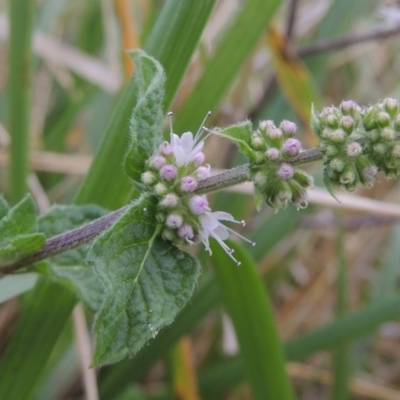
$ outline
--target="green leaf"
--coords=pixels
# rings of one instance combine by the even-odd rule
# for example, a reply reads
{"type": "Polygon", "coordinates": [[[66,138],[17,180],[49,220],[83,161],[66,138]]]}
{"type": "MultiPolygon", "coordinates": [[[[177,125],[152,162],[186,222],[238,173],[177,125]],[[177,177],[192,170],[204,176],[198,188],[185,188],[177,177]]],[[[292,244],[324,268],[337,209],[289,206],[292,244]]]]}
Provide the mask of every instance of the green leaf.
{"type": "Polygon", "coordinates": [[[88,257],[95,262],[96,270],[106,290],[104,302],[95,322],[96,344],[93,365],[100,365],[115,362],[135,353],[164,326],[170,324],[192,293],[200,271],[200,266],[197,260],[190,255],[183,252],[170,243],[160,238],[159,230],[154,220],[154,197],[141,197],[112,227],[96,240],[88,257]]]}
{"type": "MultiPolygon", "coordinates": [[[[104,288],[96,274],[93,265],[89,265],[85,262],[90,245],[83,245],[78,248],[65,252],[46,261],[46,266],[42,271],[61,283],[78,295],[81,299],[91,310],[95,311],[99,309],[104,295],[104,288]]],[[[97,206],[91,205],[83,206],[52,206],[39,220],[39,229],[49,237],[68,231],[92,221],[106,214],[106,211],[97,206]]]]}
{"type": "Polygon", "coordinates": [[[252,390],[254,399],[265,399],[288,400],[294,398],[289,379],[286,373],[284,354],[275,323],[272,307],[254,262],[246,251],[238,244],[230,242],[229,246],[234,250],[236,256],[242,263],[238,268],[234,265],[224,250],[218,246],[212,246],[214,266],[217,278],[220,284],[224,304],[233,322],[240,347],[240,352],[247,378],[252,390]]]}
{"type": "Polygon", "coordinates": [[[138,99],[133,111],[130,123],[130,143],[124,162],[125,170],[129,177],[136,181],[140,182],[140,175],[144,171],[145,163],[154,152],[157,145],[161,143],[163,131],[163,107],[165,76],[164,71],[160,63],[153,58],[147,55],[144,51],[136,50],[131,55],[135,63],[135,71],[134,78],[136,82],[138,90],[138,99]]]}
{"type": "Polygon", "coordinates": [[[251,161],[255,161],[255,153],[250,146],[251,136],[253,132],[252,122],[247,120],[238,124],[230,126],[221,130],[217,131],[218,135],[229,139],[235,143],[240,149],[251,161]]]}
{"type": "Polygon", "coordinates": [[[8,239],[8,244],[5,240],[1,244],[2,248],[0,248],[0,265],[5,265],[13,263],[26,257],[32,254],[43,246],[45,242],[45,236],[39,233],[38,234],[22,235],[16,238],[12,238],[8,239]]]}
{"type": "MultiPolygon", "coordinates": [[[[0,230],[1,234],[0,243],[0,265],[6,265],[15,262],[32,254],[43,246],[45,242],[45,235],[42,233],[38,233],[37,216],[35,204],[31,196],[27,195],[24,199],[20,201],[17,205],[10,209],[0,222],[0,230]]],[[[1,208],[3,215],[6,208],[6,204],[3,200],[1,208]]]]}
{"type": "Polygon", "coordinates": [[[104,296],[104,289],[102,284],[94,270],[94,266],[74,266],[66,267],[56,266],[52,265],[50,269],[53,275],[56,278],[68,288],[75,292],[79,297],[92,311],[96,311],[100,309],[104,296]]]}
{"type": "Polygon", "coordinates": [[[31,196],[27,195],[24,199],[20,201],[17,205],[10,209],[7,214],[0,222],[0,229],[2,233],[1,241],[6,240],[9,238],[17,237],[21,235],[29,234],[37,232],[37,216],[35,204],[31,196]]]}
{"type": "Polygon", "coordinates": [[[6,276],[0,279],[0,304],[27,291],[31,289],[35,284],[38,278],[38,274],[34,273],[26,273],[19,275],[12,275],[6,276]]]}
{"type": "Polygon", "coordinates": [[[0,196],[0,220],[4,218],[7,214],[10,208],[8,204],[2,196],[0,196]]]}
{"type": "Polygon", "coordinates": [[[220,297],[219,288],[214,278],[201,287],[190,300],[190,301],[177,316],[173,323],[166,329],[161,331],[157,337],[151,342],[151,346],[145,346],[140,351],[133,359],[127,359],[120,362],[109,369],[105,370],[101,381],[99,384],[100,395],[101,399],[108,399],[114,397],[128,385],[135,381],[139,380],[148,370],[153,365],[161,358],[167,355],[173,346],[182,336],[190,333],[201,320],[205,317],[212,307],[216,305],[220,297]]]}

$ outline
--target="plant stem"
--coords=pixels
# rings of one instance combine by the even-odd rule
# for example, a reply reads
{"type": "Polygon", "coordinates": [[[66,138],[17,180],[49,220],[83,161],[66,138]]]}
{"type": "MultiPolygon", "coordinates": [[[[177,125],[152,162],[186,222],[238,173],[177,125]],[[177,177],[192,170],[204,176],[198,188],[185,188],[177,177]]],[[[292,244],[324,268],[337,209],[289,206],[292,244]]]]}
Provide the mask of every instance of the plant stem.
{"type": "MultiPolygon", "coordinates": [[[[94,239],[111,226],[129,207],[129,204],[107,215],[97,219],[87,224],[53,237],[47,240],[43,248],[39,250],[32,255],[15,263],[0,267],[0,274],[9,274],[32,264],[80,246],[94,239]]],[[[199,181],[198,186],[194,193],[203,194],[212,192],[250,180],[248,173],[249,164],[242,165],[205,179],[199,181]]],[[[303,152],[293,159],[286,162],[296,165],[302,164],[317,160],[322,158],[323,154],[319,149],[312,149],[303,152]]]]}
{"type": "Polygon", "coordinates": [[[81,226],[72,230],[58,235],[48,239],[43,247],[32,255],[15,263],[0,267],[0,274],[8,274],[37,262],[64,252],[80,246],[90,241],[99,235],[108,228],[127,210],[129,206],[125,206],[118,210],[97,219],[87,224],[81,226]]]}

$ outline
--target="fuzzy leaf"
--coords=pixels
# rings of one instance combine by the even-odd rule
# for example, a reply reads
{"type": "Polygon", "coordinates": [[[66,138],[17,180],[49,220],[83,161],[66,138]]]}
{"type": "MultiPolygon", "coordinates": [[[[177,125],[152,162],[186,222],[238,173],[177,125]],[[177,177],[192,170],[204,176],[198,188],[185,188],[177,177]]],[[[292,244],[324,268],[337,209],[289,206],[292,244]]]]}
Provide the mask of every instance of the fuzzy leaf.
{"type": "Polygon", "coordinates": [[[102,365],[118,361],[125,357],[136,353],[145,343],[156,335],[160,328],[171,323],[180,309],[188,300],[194,289],[200,270],[199,262],[190,255],[181,251],[169,242],[163,240],[159,234],[159,230],[154,219],[154,199],[150,197],[142,197],[107,231],[96,240],[88,257],[95,262],[97,272],[104,285],[106,292],[104,303],[96,319],[94,329],[97,334],[93,365],[102,365]]]}
{"type": "Polygon", "coordinates": [[[51,265],[50,269],[53,275],[53,277],[60,281],[63,285],[77,294],[82,302],[92,311],[97,311],[100,309],[104,296],[104,290],[103,286],[94,270],[93,265],[64,266],[51,265]]]}
{"type": "MultiPolygon", "coordinates": [[[[49,259],[42,263],[41,271],[61,283],[68,288],[74,291],[89,308],[94,311],[99,309],[104,296],[104,290],[102,285],[94,270],[93,265],[88,265],[86,261],[89,245],[83,245],[78,248],[71,250],[49,259]]],[[[106,213],[102,208],[92,205],[85,205],[83,206],[52,206],[39,220],[39,229],[49,237],[54,236],[92,221],[102,216],[106,213]]]]}
{"type": "Polygon", "coordinates": [[[0,230],[1,234],[0,241],[0,265],[6,265],[22,259],[30,255],[42,247],[45,242],[45,234],[38,233],[37,218],[37,214],[35,204],[31,196],[28,195],[12,208],[7,210],[8,205],[2,198],[0,204],[0,214],[4,215],[0,222],[0,230]]]}
{"type": "Polygon", "coordinates": [[[137,103],[133,110],[130,122],[130,142],[124,163],[126,174],[135,181],[140,182],[140,176],[145,167],[145,163],[154,152],[156,148],[162,141],[163,129],[163,106],[164,94],[165,74],[161,64],[141,50],[135,50],[131,55],[135,63],[135,70],[134,77],[138,93],[138,98],[137,103]]]}
{"type": "Polygon", "coordinates": [[[230,126],[216,132],[218,135],[229,139],[235,143],[240,149],[251,161],[255,161],[255,153],[253,149],[251,149],[250,145],[251,138],[253,131],[252,125],[250,121],[246,121],[235,125],[230,126]]]}

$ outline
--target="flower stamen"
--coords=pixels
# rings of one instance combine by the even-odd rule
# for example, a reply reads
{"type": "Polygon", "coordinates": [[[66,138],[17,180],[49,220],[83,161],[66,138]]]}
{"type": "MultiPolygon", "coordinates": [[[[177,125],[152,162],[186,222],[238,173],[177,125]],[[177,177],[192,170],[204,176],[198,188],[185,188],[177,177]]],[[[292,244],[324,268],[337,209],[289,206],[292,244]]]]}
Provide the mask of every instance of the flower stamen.
{"type": "MultiPolygon", "coordinates": [[[[201,133],[202,135],[203,130],[205,130],[204,124],[211,114],[211,111],[208,111],[201,124],[194,138],[194,143],[197,144],[197,143],[200,139],[201,133]]],[[[206,137],[201,140],[204,141],[205,141],[208,136],[206,136],[206,137]]]]}
{"type": "MultiPolygon", "coordinates": [[[[256,242],[254,242],[245,237],[231,228],[225,225],[223,226],[232,234],[240,238],[248,243],[252,246],[254,247],[256,244],[256,242]]],[[[240,223],[240,221],[232,221],[230,222],[235,222],[240,223]]]]}

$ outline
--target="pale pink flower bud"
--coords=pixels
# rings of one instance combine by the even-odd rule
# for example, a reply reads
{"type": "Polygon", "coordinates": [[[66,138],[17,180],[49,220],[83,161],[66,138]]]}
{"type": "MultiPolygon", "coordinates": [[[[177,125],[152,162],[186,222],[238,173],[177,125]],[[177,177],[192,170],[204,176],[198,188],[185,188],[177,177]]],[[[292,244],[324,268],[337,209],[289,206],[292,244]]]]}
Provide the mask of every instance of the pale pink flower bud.
{"type": "Polygon", "coordinates": [[[265,162],[265,160],[264,153],[260,151],[257,151],[254,153],[255,157],[255,163],[257,164],[261,164],[265,162]]]}
{"type": "Polygon", "coordinates": [[[141,174],[141,179],[144,184],[148,186],[149,186],[153,185],[156,181],[156,177],[153,173],[149,171],[145,171],[145,172],[141,174]]]}
{"type": "Polygon", "coordinates": [[[327,132],[327,137],[334,142],[343,142],[345,139],[345,132],[341,129],[337,129],[335,130],[334,130],[327,132]]]}
{"type": "Polygon", "coordinates": [[[346,185],[350,185],[357,182],[356,181],[357,179],[356,172],[353,167],[349,166],[347,166],[341,174],[339,179],[341,184],[346,185]]]}
{"type": "Polygon", "coordinates": [[[168,142],[164,142],[160,145],[159,149],[161,153],[165,156],[171,155],[173,153],[173,149],[171,145],[168,142]]]}
{"type": "Polygon", "coordinates": [[[340,107],[343,113],[345,114],[349,114],[356,108],[356,104],[354,101],[350,100],[345,100],[341,102],[340,107]]]}
{"type": "Polygon", "coordinates": [[[288,180],[292,178],[294,173],[293,167],[288,164],[282,164],[279,168],[277,172],[278,177],[282,180],[288,180]]]}
{"type": "Polygon", "coordinates": [[[391,151],[391,155],[396,158],[400,158],[400,146],[399,144],[395,144],[392,149],[391,151]]]}
{"type": "Polygon", "coordinates": [[[262,120],[264,121],[260,121],[259,126],[260,129],[264,131],[266,131],[272,128],[275,128],[275,125],[273,121],[271,120],[262,120]]]}
{"type": "Polygon", "coordinates": [[[167,227],[172,228],[170,229],[175,229],[179,228],[182,224],[183,223],[183,219],[181,215],[177,214],[170,214],[167,218],[165,223],[167,227]]]}
{"type": "Polygon", "coordinates": [[[197,195],[192,197],[189,202],[189,206],[192,212],[197,215],[200,215],[210,210],[206,196],[202,195],[204,196],[197,195]]]}
{"type": "Polygon", "coordinates": [[[357,142],[352,142],[348,144],[346,148],[347,155],[350,157],[355,157],[359,156],[362,152],[362,146],[357,142]]]}
{"type": "Polygon", "coordinates": [[[195,167],[199,167],[204,161],[205,160],[205,156],[203,152],[198,152],[193,158],[193,162],[195,166],[195,167]]]}
{"type": "Polygon", "coordinates": [[[397,114],[395,118],[395,129],[398,130],[400,129],[400,114],[397,114]]]}
{"type": "Polygon", "coordinates": [[[266,174],[265,174],[261,172],[257,172],[254,176],[253,180],[256,185],[261,186],[265,186],[267,182],[267,178],[266,174]]]}
{"type": "Polygon", "coordinates": [[[364,178],[371,181],[374,180],[378,172],[378,168],[376,166],[372,165],[373,166],[368,166],[363,169],[362,173],[364,178]]]}
{"type": "Polygon", "coordinates": [[[293,122],[287,120],[283,120],[280,125],[280,128],[282,132],[285,136],[292,136],[296,133],[297,129],[297,125],[293,122]]]}
{"type": "Polygon", "coordinates": [[[210,168],[211,168],[209,164],[206,164],[208,165],[198,167],[198,168],[196,171],[197,177],[200,179],[205,179],[209,177],[210,177],[210,168]]]}
{"type": "Polygon", "coordinates": [[[163,238],[167,240],[173,241],[175,238],[175,234],[172,230],[168,229],[164,229],[162,233],[163,238]]]}
{"type": "Polygon", "coordinates": [[[168,181],[172,181],[177,175],[177,168],[173,165],[165,165],[161,168],[160,172],[160,176],[165,180],[168,181]]]}
{"type": "Polygon", "coordinates": [[[326,118],[326,123],[329,127],[333,128],[337,126],[337,118],[333,115],[328,115],[326,118]]]}
{"type": "Polygon", "coordinates": [[[289,189],[285,190],[279,191],[276,197],[276,201],[277,200],[280,207],[285,208],[287,205],[292,199],[292,192],[289,189]]]}
{"type": "Polygon", "coordinates": [[[154,156],[151,160],[151,164],[154,168],[158,170],[166,164],[166,159],[164,157],[160,156],[154,156]]]}
{"type": "Polygon", "coordinates": [[[269,148],[265,153],[265,157],[269,160],[274,161],[278,160],[280,156],[280,152],[279,149],[275,148],[269,148]]]}
{"type": "Polygon", "coordinates": [[[339,158],[335,158],[331,160],[329,166],[335,171],[340,172],[344,170],[345,165],[344,161],[339,158]]]}
{"type": "Polygon", "coordinates": [[[155,185],[154,190],[157,196],[163,196],[168,193],[168,189],[166,185],[160,182],[155,185]]]}
{"type": "Polygon", "coordinates": [[[156,220],[161,223],[163,223],[165,220],[165,216],[162,212],[158,212],[157,214],[156,212],[156,220]]]}
{"type": "Polygon", "coordinates": [[[379,124],[381,127],[385,127],[389,125],[390,123],[390,115],[387,113],[383,111],[382,111],[378,113],[377,120],[379,124]]]}
{"type": "Polygon", "coordinates": [[[390,141],[394,140],[395,136],[396,135],[394,130],[388,127],[386,127],[382,129],[380,135],[384,140],[390,141]]]}
{"type": "Polygon", "coordinates": [[[254,150],[261,150],[264,148],[265,150],[265,144],[264,140],[260,134],[256,133],[252,135],[250,143],[254,150]]]}
{"type": "Polygon", "coordinates": [[[183,225],[179,228],[178,233],[179,237],[183,238],[184,239],[192,239],[194,236],[193,227],[187,224],[186,224],[184,225],[183,225]]]}
{"type": "Polygon", "coordinates": [[[383,155],[386,153],[387,149],[387,145],[386,145],[383,143],[378,143],[373,146],[374,151],[378,154],[383,155]]]}
{"type": "Polygon", "coordinates": [[[282,138],[283,134],[282,135],[282,130],[278,128],[274,127],[267,131],[267,136],[272,139],[278,139],[282,138]]]}
{"type": "Polygon", "coordinates": [[[299,154],[299,153],[301,149],[301,142],[298,140],[293,138],[289,138],[284,142],[282,147],[282,151],[286,154],[293,157],[299,154]]]}
{"type": "Polygon", "coordinates": [[[161,200],[160,205],[166,207],[174,207],[178,204],[179,200],[178,196],[172,193],[169,193],[161,200]]]}
{"type": "Polygon", "coordinates": [[[393,116],[398,111],[399,107],[399,103],[396,99],[392,98],[386,98],[384,101],[384,106],[387,111],[393,116]]]}
{"type": "Polygon", "coordinates": [[[338,151],[337,147],[333,145],[329,145],[324,149],[324,153],[328,156],[333,156],[337,155],[338,151]]]}
{"type": "Polygon", "coordinates": [[[354,128],[355,123],[353,118],[350,116],[346,115],[341,118],[340,123],[341,127],[348,133],[350,133],[354,128]]]}
{"type": "Polygon", "coordinates": [[[180,187],[183,192],[190,192],[194,191],[197,187],[197,181],[194,177],[190,176],[186,176],[182,178],[180,187]]]}

